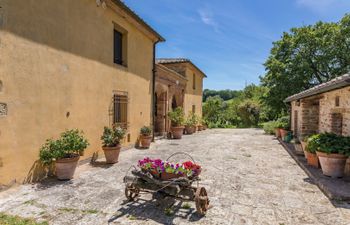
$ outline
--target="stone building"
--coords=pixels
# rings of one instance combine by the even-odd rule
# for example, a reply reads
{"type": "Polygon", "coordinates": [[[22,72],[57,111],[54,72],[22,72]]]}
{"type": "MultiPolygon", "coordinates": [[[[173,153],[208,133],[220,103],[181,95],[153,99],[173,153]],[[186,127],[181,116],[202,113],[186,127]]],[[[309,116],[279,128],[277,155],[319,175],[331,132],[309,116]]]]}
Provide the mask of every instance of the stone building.
{"type": "Polygon", "coordinates": [[[100,137],[104,127],[116,122],[128,129],[124,145],[133,145],[139,136],[139,129],[145,125],[151,125],[153,116],[155,51],[155,44],[165,40],[123,3],[119,0],[41,0],[37,1],[1,0],[0,6],[0,184],[28,181],[35,179],[39,149],[47,138],[55,138],[66,129],[76,128],[83,130],[90,143],[84,158],[87,158],[101,149],[100,137]]]}
{"type": "Polygon", "coordinates": [[[202,106],[203,84],[203,80],[206,76],[203,72],[188,59],[178,58],[169,58],[165,59],[158,59],[156,62],[156,74],[155,105],[155,131],[156,135],[163,135],[170,130],[170,122],[167,116],[167,113],[179,106],[183,108],[186,115],[190,112],[193,112],[200,117],[202,116],[202,106]]]}
{"type": "Polygon", "coordinates": [[[291,104],[291,128],[294,134],[300,138],[313,134],[323,132],[332,132],[341,135],[350,136],[350,74],[346,74],[327,82],[289,97],[284,101],[291,104]]]}

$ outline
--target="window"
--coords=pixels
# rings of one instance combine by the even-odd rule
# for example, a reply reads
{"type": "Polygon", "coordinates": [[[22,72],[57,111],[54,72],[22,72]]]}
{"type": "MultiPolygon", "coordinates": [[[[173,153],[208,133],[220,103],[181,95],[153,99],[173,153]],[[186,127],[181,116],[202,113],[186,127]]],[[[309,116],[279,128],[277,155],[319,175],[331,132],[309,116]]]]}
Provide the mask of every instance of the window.
{"type": "Polygon", "coordinates": [[[196,88],[196,78],[194,73],[193,75],[193,90],[197,89],[196,88]]]}
{"type": "Polygon", "coordinates": [[[335,99],[335,106],[338,107],[340,106],[340,98],[338,95],[335,99]]]}
{"type": "Polygon", "coordinates": [[[192,112],[195,113],[196,111],[196,106],[194,105],[192,105],[192,112]]]}
{"type": "Polygon", "coordinates": [[[121,65],[123,65],[123,34],[116,30],[114,30],[114,63],[121,65]]]}
{"type": "Polygon", "coordinates": [[[123,94],[117,93],[119,94],[114,94],[113,99],[113,124],[119,125],[125,129],[129,128],[128,127],[128,120],[127,116],[128,112],[128,98],[127,93],[121,93],[123,94]]]}

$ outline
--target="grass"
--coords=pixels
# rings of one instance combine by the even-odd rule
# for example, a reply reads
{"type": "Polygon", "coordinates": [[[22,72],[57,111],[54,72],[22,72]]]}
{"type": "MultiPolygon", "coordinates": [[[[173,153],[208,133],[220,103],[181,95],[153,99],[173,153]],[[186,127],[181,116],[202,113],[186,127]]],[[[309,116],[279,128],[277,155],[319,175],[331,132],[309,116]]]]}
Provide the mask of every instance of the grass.
{"type": "Polygon", "coordinates": [[[33,205],[37,202],[33,199],[31,200],[26,201],[22,204],[31,205],[33,205]]]}
{"type": "Polygon", "coordinates": [[[0,213],[0,225],[48,225],[48,222],[44,221],[45,222],[36,222],[35,220],[27,218],[22,218],[18,216],[13,216],[2,213],[0,213]]]}
{"type": "Polygon", "coordinates": [[[94,209],[91,209],[87,210],[82,210],[82,213],[87,214],[98,214],[99,212],[99,211],[94,209]]]}
{"type": "Polygon", "coordinates": [[[188,203],[185,203],[182,207],[185,209],[190,209],[191,207],[192,206],[188,203]]]}
{"type": "Polygon", "coordinates": [[[166,208],[164,211],[165,215],[170,217],[171,216],[175,215],[174,214],[174,210],[171,208],[166,208]]]}
{"type": "Polygon", "coordinates": [[[73,213],[78,211],[78,209],[68,208],[59,208],[58,210],[62,212],[66,212],[73,213]]]}
{"type": "Polygon", "coordinates": [[[137,218],[135,216],[131,215],[130,215],[126,217],[130,220],[137,220],[137,218]]]}

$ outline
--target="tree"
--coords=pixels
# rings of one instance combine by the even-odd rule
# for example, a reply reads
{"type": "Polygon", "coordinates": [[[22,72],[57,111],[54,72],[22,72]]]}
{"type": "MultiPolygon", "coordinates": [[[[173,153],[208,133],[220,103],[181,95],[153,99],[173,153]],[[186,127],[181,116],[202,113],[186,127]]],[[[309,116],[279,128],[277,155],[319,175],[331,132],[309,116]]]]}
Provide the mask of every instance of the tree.
{"type": "Polygon", "coordinates": [[[286,111],[286,106],[282,101],[287,97],[324,82],[326,82],[335,77],[344,74],[350,70],[350,15],[345,15],[343,19],[337,23],[329,23],[319,22],[314,25],[305,26],[298,28],[293,28],[288,32],[283,33],[282,38],[278,41],[274,42],[271,50],[270,55],[265,63],[266,73],[261,79],[262,85],[269,89],[262,99],[264,104],[267,104],[270,108],[270,113],[276,117],[286,111]]]}

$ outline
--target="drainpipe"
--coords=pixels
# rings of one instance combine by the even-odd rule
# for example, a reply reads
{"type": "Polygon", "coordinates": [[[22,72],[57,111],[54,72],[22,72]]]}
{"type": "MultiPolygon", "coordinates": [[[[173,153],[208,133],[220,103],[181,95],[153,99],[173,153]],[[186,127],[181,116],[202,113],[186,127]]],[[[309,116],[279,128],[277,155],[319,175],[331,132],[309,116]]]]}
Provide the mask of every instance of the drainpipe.
{"type": "Polygon", "coordinates": [[[152,136],[152,140],[154,143],[155,135],[155,124],[156,120],[155,115],[155,92],[156,74],[156,46],[159,42],[159,40],[157,40],[153,45],[153,61],[152,78],[152,98],[151,105],[152,111],[151,109],[152,115],[152,130],[153,128],[152,136]]]}

